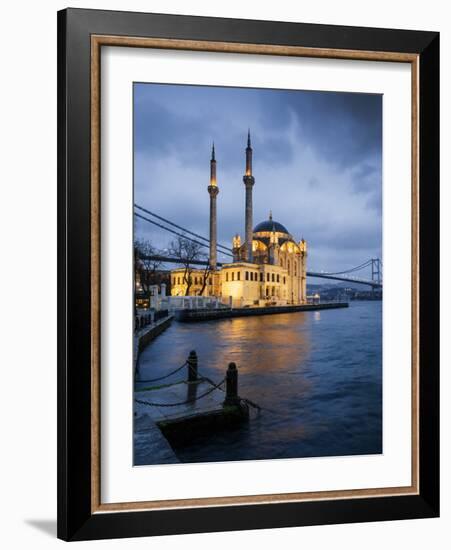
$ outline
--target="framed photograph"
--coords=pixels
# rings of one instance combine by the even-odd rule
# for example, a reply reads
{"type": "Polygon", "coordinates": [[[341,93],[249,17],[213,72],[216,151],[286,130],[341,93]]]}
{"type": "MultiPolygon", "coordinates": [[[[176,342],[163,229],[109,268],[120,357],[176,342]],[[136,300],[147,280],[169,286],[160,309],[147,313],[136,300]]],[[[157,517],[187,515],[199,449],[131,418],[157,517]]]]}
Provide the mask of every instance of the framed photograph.
{"type": "Polygon", "coordinates": [[[431,32],[70,9],[58,13],[58,180],[59,204],[58,537],[75,540],[433,517],[439,515],[439,268],[439,34],[431,32]]]}

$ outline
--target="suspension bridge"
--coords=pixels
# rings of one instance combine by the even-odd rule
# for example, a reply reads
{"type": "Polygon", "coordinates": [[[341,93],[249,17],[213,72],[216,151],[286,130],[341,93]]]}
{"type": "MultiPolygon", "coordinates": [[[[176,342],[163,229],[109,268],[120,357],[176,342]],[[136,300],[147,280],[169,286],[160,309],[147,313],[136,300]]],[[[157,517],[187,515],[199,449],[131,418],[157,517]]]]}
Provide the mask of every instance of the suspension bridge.
{"type": "MultiPolygon", "coordinates": [[[[369,286],[373,289],[382,288],[383,284],[382,269],[382,261],[378,258],[371,258],[361,264],[342,271],[333,272],[308,270],[306,275],[309,277],[340,281],[352,283],[356,283],[369,286]],[[365,270],[370,271],[370,278],[356,275],[365,270]]],[[[135,203],[134,205],[135,209],[134,214],[135,217],[177,236],[188,240],[204,248],[208,249],[210,243],[209,239],[167,219],[135,203]]],[[[164,254],[154,254],[145,258],[156,262],[181,264],[181,259],[164,254]]],[[[221,244],[217,244],[217,253],[233,258],[232,250],[228,247],[221,244]]],[[[189,262],[194,265],[207,265],[209,260],[195,259],[189,262]]],[[[216,262],[219,267],[228,262],[216,262]]]]}

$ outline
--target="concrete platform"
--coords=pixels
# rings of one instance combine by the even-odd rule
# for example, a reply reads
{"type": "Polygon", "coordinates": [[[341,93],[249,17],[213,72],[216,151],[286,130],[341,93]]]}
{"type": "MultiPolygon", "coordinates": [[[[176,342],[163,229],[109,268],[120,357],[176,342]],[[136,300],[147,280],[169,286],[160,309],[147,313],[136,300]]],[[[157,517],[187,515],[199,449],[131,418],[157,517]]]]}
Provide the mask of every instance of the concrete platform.
{"type": "Polygon", "coordinates": [[[134,418],[134,466],[157,464],[171,464],[180,462],[171,446],[151,417],[143,411],[134,418]]]}
{"type": "Polygon", "coordinates": [[[246,404],[242,404],[224,407],[225,392],[202,379],[194,382],[181,381],[175,383],[136,390],[134,394],[135,432],[135,464],[144,463],[158,463],[158,459],[164,463],[168,463],[168,446],[173,454],[174,462],[178,461],[173,449],[185,443],[196,436],[213,431],[227,429],[247,419],[249,412],[246,404]]]}
{"type": "Polygon", "coordinates": [[[196,382],[188,382],[184,380],[166,385],[162,382],[159,386],[157,382],[147,390],[145,388],[135,391],[135,412],[138,415],[146,413],[155,422],[189,416],[216,409],[222,408],[222,404],[225,396],[224,392],[218,389],[214,390],[210,383],[201,379],[196,382]],[[150,405],[142,404],[145,402],[160,404],[163,406],[150,405]],[[210,391],[206,396],[196,400],[200,396],[210,391]],[[180,405],[171,406],[176,403],[181,403],[180,405]],[[142,403],[136,402],[136,400],[144,402],[142,403]]]}

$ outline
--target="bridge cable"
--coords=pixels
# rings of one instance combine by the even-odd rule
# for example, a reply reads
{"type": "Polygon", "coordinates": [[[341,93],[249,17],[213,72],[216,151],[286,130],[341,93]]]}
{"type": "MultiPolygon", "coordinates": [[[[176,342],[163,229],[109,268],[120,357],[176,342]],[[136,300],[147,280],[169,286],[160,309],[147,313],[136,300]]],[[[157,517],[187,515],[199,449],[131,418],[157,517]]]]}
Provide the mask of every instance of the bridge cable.
{"type": "MultiPolygon", "coordinates": [[[[135,203],[134,207],[145,212],[150,215],[166,223],[183,231],[203,240],[209,243],[209,239],[206,238],[200,235],[174,223],[142,207],[135,203]]],[[[221,244],[217,244],[217,248],[226,249],[224,250],[231,253],[231,249],[221,244]]]]}
{"type": "Polygon", "coordinates": [[[362,264],[344,271],[338,272],[322,272],[322,274],[327,275],[340,275],[350,273],[361,270],[362,269],[370,265],[372,260],[368,260],[362,264]]]}
{"type": "MultiPolygon", "coordinates": [[[[134,215],[139,218],[144,220],[165,230],[170,232],[180,237],[184,238],[201,246],[205,248],[209,248],[208,244],[202,243],[186,235],[182,234],[162,225],[157,222],[139,214],[135,212],[134,211],[134,215]]],[[[220,249],[219,252],[225,255],[232,257],[233,255],[227,252],[222,252],[220,249]]]]}

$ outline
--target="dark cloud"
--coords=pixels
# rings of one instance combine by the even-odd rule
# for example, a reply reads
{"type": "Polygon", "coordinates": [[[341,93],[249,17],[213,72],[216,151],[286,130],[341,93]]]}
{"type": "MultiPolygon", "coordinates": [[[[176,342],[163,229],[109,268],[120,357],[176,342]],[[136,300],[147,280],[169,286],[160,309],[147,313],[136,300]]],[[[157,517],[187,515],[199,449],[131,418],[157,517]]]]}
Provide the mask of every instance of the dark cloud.
{"type": "MultiPolygon", "coordinates": [[[[183,226],[208,236],[208,184],[211,141],[215,140],[220,192],[218,199],[218,236],[223,243],[229,245],[232,236],[237,232],[243,234],[244,218],[244,189],[242,180],[247,129],[251,127],[256,183],[254,189],[254,219],[256,223],[267,217],[269,209],[299,239],[303,236],[309,241],[310,265],[316,269],[336,269],[358,264],[370,257],[381,256],[382,160],[382,96],[366,94],[248,89],[149,84],[134,84],[135,201],[183,226]]],[[[173,237],[144,222],[137,222],[135,230],[163,249],[173,237]]]]}

